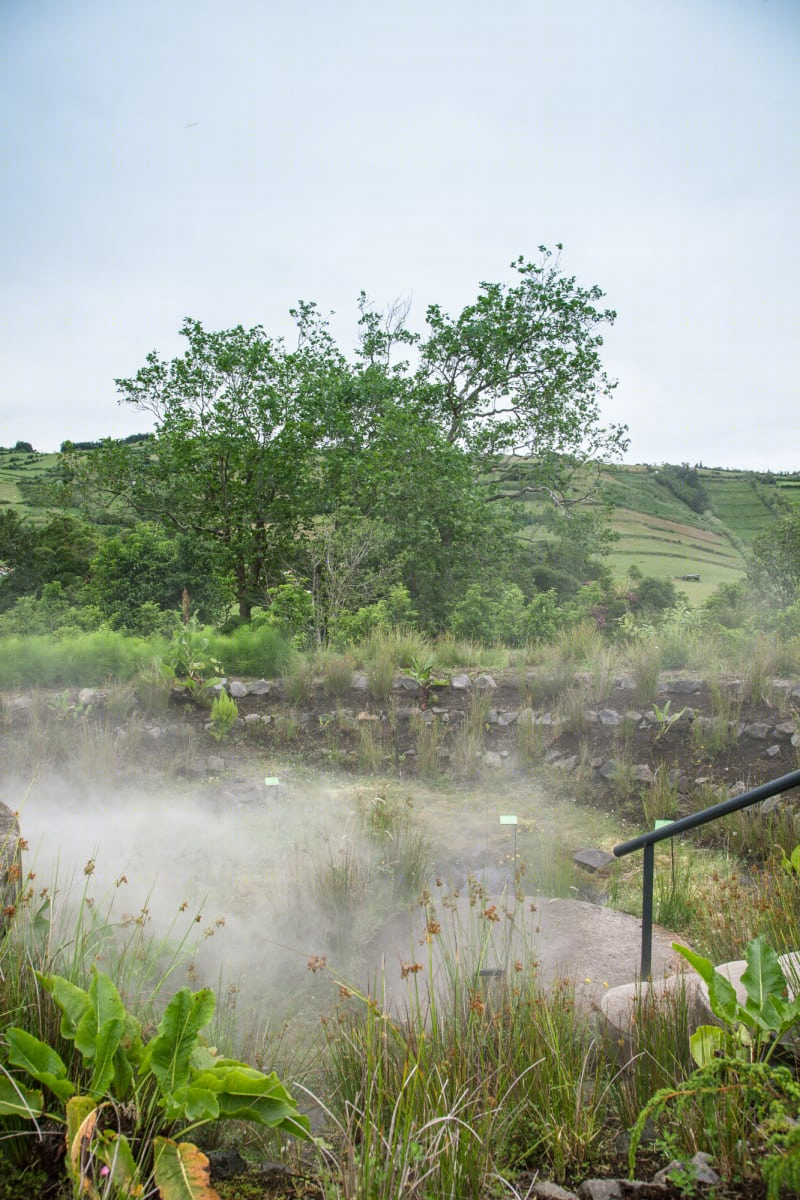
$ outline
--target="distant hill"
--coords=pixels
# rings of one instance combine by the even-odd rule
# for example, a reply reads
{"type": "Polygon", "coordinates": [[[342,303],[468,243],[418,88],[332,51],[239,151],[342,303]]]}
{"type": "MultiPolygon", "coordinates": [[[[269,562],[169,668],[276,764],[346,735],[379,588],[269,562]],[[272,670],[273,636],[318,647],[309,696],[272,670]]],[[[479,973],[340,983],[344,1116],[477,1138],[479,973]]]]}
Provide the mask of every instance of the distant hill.
{"type": "MultiPolygon", "coordinates": [[[[644,574],[675,579],[693,602],[703,601],[719,583],[742,578],[746,568],[745,558],[750,542],[787,514],[800,511],[800,473],[778,475],[722,469],[613,464],[603,468],[597,499],[612,506],[611,525],[619,537],[609,558],[614,575],[623,580],[632,564],[644,574]],[[689,575],[700,576],[699,582],[680,579],[689,575]]],[[[21,442],[14,449],[0,448],[0,505],[11,505],[21,514],[40,521],[58,509],[59,454],[41,454],[21,442]]],[[[127,441],[138,442],[149,435],[132,435],[127,441]]],[[[532,516],[540,505],[535,501],[528,505],[532,516]]],[[[94,446],[88,443],[74,447],[88,450],[94,446]]]]}
{"type": "Polygon", "coordinates": [[[790,512],[800,510],[800,474],[775,476],[770,474],[698,467],[697,474],[705,507],[699,512],[662,480],[662,467],[613,465],[605,469],[601,483],[601,497],[613,506],[612,527],[620,535],[611,555],[612,570],[621,578],[633,564],[645,574],[676,579],[686,575],[700,575],[700,582],[683,581],[679,585],[693,601],[703,601],[719,583],[741,578],[746,568],[745,555],[752,540],[790,512]]]}

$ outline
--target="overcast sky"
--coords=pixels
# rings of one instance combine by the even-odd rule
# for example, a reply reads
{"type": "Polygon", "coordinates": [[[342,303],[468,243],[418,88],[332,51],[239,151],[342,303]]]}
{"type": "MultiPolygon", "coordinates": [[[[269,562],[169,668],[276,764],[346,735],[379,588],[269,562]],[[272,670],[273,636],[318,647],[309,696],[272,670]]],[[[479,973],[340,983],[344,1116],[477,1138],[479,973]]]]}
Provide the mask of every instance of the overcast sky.
{"type": "Polygon", "coordinates": [[[6,0],[0,7],[0,445],[28,439],[39,449],[57,449],[61,441],[124,435],[150,427],[145,415],[118,405],[114,377],[134,374],[152,348],[169,357],[181,351],[180,324],[189,315],[212,328],[260,324],[276,336],[293,332],[287,310],[301,297],[335,312],[333,331],[348,351],[355,339],[356,297],[363,287],[378,307],[409,294],[412,325],[422,329],[426,304],[437,301],[453,314],[475,297],[480,280],[511,279],[510,260],[561,241],[563,268],[583,285],[600,284],[619,319],[606,337],[605,364],[620,384],[604,416],[630,425],[630,462],[686,461],[733,467],[800,469],[800,135],[800,3],[796,0],[525,0],[495,5],[361,2],[245,3],[6,0]]]}

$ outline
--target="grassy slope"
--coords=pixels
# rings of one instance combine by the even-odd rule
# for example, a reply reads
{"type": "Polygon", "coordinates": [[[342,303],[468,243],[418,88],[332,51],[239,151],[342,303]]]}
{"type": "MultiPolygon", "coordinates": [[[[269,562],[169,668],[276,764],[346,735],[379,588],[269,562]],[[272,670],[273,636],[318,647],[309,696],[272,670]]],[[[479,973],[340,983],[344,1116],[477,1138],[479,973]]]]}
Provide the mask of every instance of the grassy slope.
{"type": "Polygon", "coordinates": [[[36,492],[38,486],[47,482],[57,465],[59,458],[58,454],[44,454],[0,449],[0,505],[13,507],[22,516],[43,519],[51,510],[40,506],[36,492]]]}
{"type": "Polygon", "coordinates": [[[635,565],[643,574],[672,579],[689,574],[700,574],[700,582],[680,582],[679,587],[694,602],[702,602],[720,583],[740,579],[745,567],[743,555],[725,525],[711,513],[697,514],[659,482],[654,469],[636,466],[612,466],[603,474],[602,497],[614,505],[611,523],[619,538],[611,554],[611,568],[620,580],[635,565]]]}
{"type": "MultiPolygon", "coordinates": [[[[679,583],[692,601],[703,601],[719,583],[743,577],[748,544],[786,514],[800,509],[800,474],[775,477],[737,471],[702,468],[700,474],[711,503],[711,510],[698,515],[658,481],[655,467],[612,465],[602,473],[600,498],[613,507],[611,526],[620,535],[610,559],[613,572],[621,580],[633,564],[644,574],[674,578],[689,574],[700,574],[700,583],[679,583]]],[[[45,482],[58,463],[59,455],[0,450],[0,505],[12,505],[20,514],[42,520],[53,510],[41,506],[36,485],[45,482]]],[[[542,502],[534,500],[528,506],[533,518],[542,502]]]]}

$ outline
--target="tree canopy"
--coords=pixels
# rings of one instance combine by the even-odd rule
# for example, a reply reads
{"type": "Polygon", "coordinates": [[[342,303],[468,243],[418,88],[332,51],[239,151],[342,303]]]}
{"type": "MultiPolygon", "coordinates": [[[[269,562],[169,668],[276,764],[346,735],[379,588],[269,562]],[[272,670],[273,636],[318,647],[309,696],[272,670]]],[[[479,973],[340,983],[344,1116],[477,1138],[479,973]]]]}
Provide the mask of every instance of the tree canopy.
{"type": "Polygon", "coordinates": [[[288,568],[308,560],[307,547],[315,519],[334,518],[341,538],[349,521],[378,522],[388,552],[427,619],[440,624],[456,589],[507,564],[519,551],[513,498],[542,491],[566,511],[577,498],[573,478],[588,462],[618,454],[625,446],[625,429],[601,424],[601,405],[614,388],[601,367],[599,327],[614,320],[614,311],[597,307],[603,295],[598,287],[585,289],[560,271],[558,255],[540,247],[540,262],[515,261],[515,283],[481,283],[477,299],[453,319],[436,304],[427,308],[425,335],[411,331],[403,305],[378,314],[361,296],[358,347],[350,360],[339,350],[314,304],[302,303],[293,312],[299,334],[295,349],[269,337],[261,326],[208,332],[197,319],[184,321],[185,354],[167,363],[154,351],[134,377],[116,380],[121,400],[154,415],[154,438],[138,442],[105,441],[89,456],[83,482],[141,518],[202,542],[213,555],[217,571],[231,580],[242,618],[288,568]]]}

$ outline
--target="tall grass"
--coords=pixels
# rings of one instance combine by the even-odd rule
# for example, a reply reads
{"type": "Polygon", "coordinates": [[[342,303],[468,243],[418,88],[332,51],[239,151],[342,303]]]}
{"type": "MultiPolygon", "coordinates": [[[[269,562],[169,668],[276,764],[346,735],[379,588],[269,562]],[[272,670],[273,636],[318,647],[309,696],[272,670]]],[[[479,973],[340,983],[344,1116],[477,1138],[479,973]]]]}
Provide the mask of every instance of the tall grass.
{"type": "Polygon", "coordinates": [[[488,716],[491,705],[490,694],[483,692],[472,692],[469,706],[453,740],[451,763],[456,777],[463,780],[475,780],[480,772],[480,762],[484,747],[488,716]]]}
{"type": "Polygon", "coordinates": [[[321,653],[317,656],[316,665],[321,672],[326,692],[338,698],[345,694],[352,685],[353,669],[353,661],[350,655],[329,650],[321,653]]]}
{"type": "Polygon", "coordinates": [[[631,644],[628,654],[631,672],[634,684],[633,696],[636,703],[643,706],[653,701],[657,693],[661,664],[661,653],[657,643],[648,639],[640,639],[631,644]]]}
{"type": "MultiPolygon", "coordinates": [[[[92,686],[111,680],[129,680],[148,667],[156,656],[166,656],[169,643],[161,637],[141,638],[103,629],[94,632],[77,634],[63,639],[34,635],[13,635],[0,638],[0,687],[7,689],[23,687],[92,686]]],[[[228,636],[206,630],[209,654],[220,660],[226,673],[271,677],[277,676],[294,652],[277,631],[265,626],[255,629],[242,625],[228,636]]]]}
{"type": "Polygon", "coordinates": [[[209,654],[220,661],[226,673],[253,677],[277,678],[290,664],[296,655],[295,651],[278,630],[267,625],[256,627],[242,625],[225,635],[209,631],[209,654]]]}
{"type": "Polygon", "coordinates": [[[509,650],[502,646],[486,646],[481,642],[475,642],[463,637],[459,638],[447,633],[436,642],[433,650],[435,666],[440,670],[446,671],[458,667],[483,667],[486,671],[499,670],[508,664],[511,657],[509,650]]]}
{"type": "Polygon", "coordinates": [[[725,683],[712,677],[709,681],[709,688],[711,696],[711,716],[707,718],[698,718],[693,722],[692,735],[696,745],[708,755],[715,757],[736,743],[738,736],[737,724],[741,708],[741,699],[734,696],[725,683]]]}
{"type": "Polygon", "coordinates": [[[574,681],[574,664],[570,658],[566,656],[556,644],[542,648],[539,662],[533,672],[528,672],[521,682],[521,688],[532,704],[537,704],[560,697],[574,681]]]}
{"type": "MultiPolygon", "coordinates": [[[[500,1173],[527,1168],[560,1180],[587,1169],[603,1155],[609,1074],[601,1057],[593,1053],[593,1036],[577,1008],[572,985],[562,981],[549,992],[540,985],[533,963],[509,963],[510,977],[485,970],[485,936],[460,928],[456,943],[441,948],[446,987],[435,992],[425,987],[433,959],[430,954],[402,966],[409,987],[403,1018],[387,1013],[380,1004],[349,988],[336,1018],[327,1024],[330,1107],[343,1148],[334,1165],[326,1194],[330,1198],[463,1197],[482,1197],[500,1173]]],[[[428,923],[430,943],[444,937],[437,920],[428,923]]]]}
{"type": "Polygon", "coordinates": [[[109,679],[131,679],[153,656],[154,646],[164,648],[161,641],[126,636],[117,632],[103,630],[78,635],[62,641],[43,636],[9,636],[0,638],[0,687],[7,689],[23,687],[51,687],[73,685],[87,686],[100,684],[109,679]]]}

